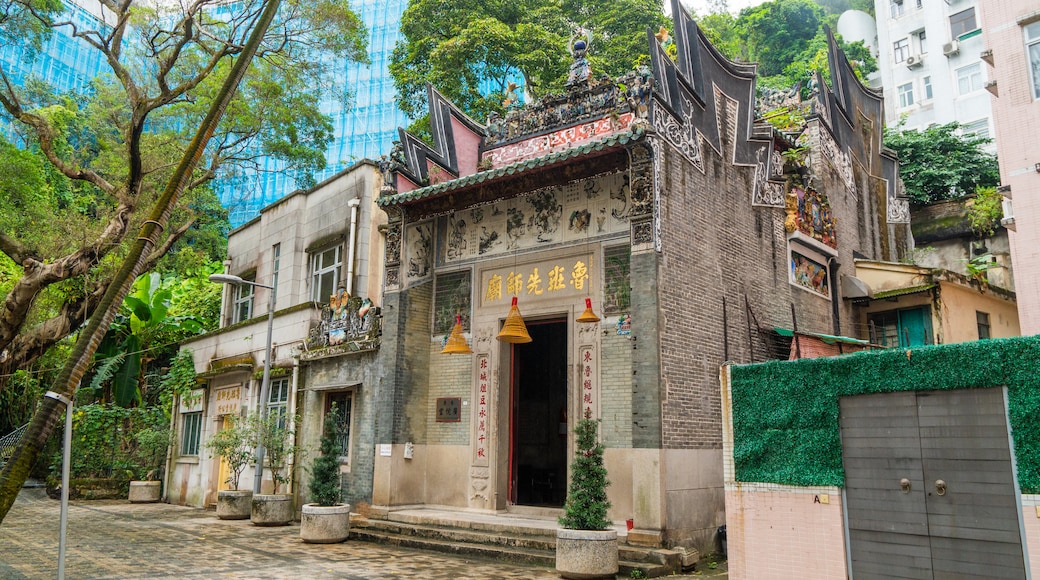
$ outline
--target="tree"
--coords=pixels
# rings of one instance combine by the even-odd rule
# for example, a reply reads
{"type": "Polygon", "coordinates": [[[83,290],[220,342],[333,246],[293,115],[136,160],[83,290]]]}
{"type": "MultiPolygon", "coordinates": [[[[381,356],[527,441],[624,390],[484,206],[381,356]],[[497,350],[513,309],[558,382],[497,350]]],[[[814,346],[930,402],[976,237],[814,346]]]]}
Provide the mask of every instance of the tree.
{"type": "Polygon", "coordinates": [[[912,204],[923,205],[973,194],[980,187],[991,187],[999,184],[999,171],[996,157],[981,148],[991,140],[973,134],[965,135],[959,134],[960,125],[955,122],[922,130],[903,130],[901,125],[885,130],[884,145],[898,152],[900,167],[900,175],[912,204]]]}
{"type": "Polygon", "coordinates": [[[413,119],[421,118],[426,108],[426,82],[430,83],[472,117],[482,120],[492,111],[503,112],[503,95],[511,81],[521,81],[529,95],[559,92],[566,80],[570,59],[566,43],[580,25],[591,32],[593,38],[588,58],[594,75],[618,76],[635,67],[647,54],[646,29],[657,29],[666,23],[661,3],[653,0],[620,0],[611,3],[574,0],[547,3],[539,0],[517,0],[509,2],[479,2],[472,0],[413,0],[401,18],[401,31],[405,41],[398,44],[391,57],[390,70],[397,88],[398,106],[413,119]]]}
{"type": "MultiPolygon", "coordinates": [[[[250,65],[261,80],[277,71],[294,71],[303,76],[317,75],[321,66],[312,63],[316,45],[349,55],[360,49],[360,22],[345,2],[288,0],[282,8],[280,0],[247,0],[230,5],[202,0],[179,7],[167,4],[141,7],[102,0],[102,6],[115,17],[101,30],[81,30],[70,23],[74,35],[95,47],[113,70],[114,85],[122,88],[121,100],[109,104],[109,122],[93,133],[95,141],[70,140],[65,122],[71,115],[25,100],[4,75],[0,103],[9,114],[32,131],[46,159],[67,178],[93,190],[110,203],[101,232],[55,262],[42,261],[33,247],[16,238],[10,231],[0,230],[0,249],[22,267],[22,275],[5,297],[0,322],[0,347],[6,347],[22,329],[37,292],[59,281],[81,276],[110,259],[122,263],[104,286],[52,389],[58,394],[71,397],[135,278],[174,242],[176,235],[163,235],[181,193],[212,175],[220,160],[212,151],[242,151],[238,134],[227,130],[211,142],[226,111],[237,103],[239,110],[254,108],[259,115],[278,101],[232,100],[250,65]],[[194,124],[193,107],[207,112],[188,142],[176,140],[179,131],[157,136],[144,130],[152,126],[164,127],[161,114],[151,117],[153,112],[183,107],[189,112],[180,120],[194,124]],[[136,237],[122,244],[133,221],[141,224],[136,237]],[[205,153],[209,164],[196,172],[205,153]],[[166,153],[166,158],[147,156],[146,152],[166,153]],[[161,193],[150,187],[166,181],[161,193]],[[93,143],[106,144],[109,149],[95,148],[93,143]],[[180,161],[171,169],[169,159],[180,161]]],[[[57,400],[45,397],[12,457],[0,473],[0,518],[6,515],[62,411],[57,400]]],[[[44,28],[54,25],[55,6],[41,13],[40,0],[6,1],[0,19],[39,18],[44,28]]],[[[298,143],[299,132],[289,124],[274,132],[298,143]]],[[[292,82],[279,91],[269,86],[272,96],[293,96],[292,82]]]]}
{"type": "Polygon", "coordinates": [[[760,66],[759,72],[764,76],[770,76],[782,73],[785,67],[796,60],[808,47],[810,42],[816,37],[823,19],[823,10],[812,0],[774,0],[741,11],[738,21],[738,26],[746,31],[745,60],[758,62],[760,66]]]}
{"type": "Polygon", "coordinates": [[[154,358],[153,347],[163,345],[155,339],[168,338],[171,344],[175,344],[175,337],[186,338],[202,329],[200,322],[192,317],[171,316],[169,312],[173,293],[168,284],[164,284],[156,271],[139,277],[134,284],[132,293],[124,299],[122,308],[100,345],[96,356],[98,362],[90,387],[96,394],[108,390],[112,397],[102,397],[124,407],[142,403],[142,385],[147,363],[154,358]]]}
{"type": "Polygon", "coordinates": [[[564,515],[557,520],[563,528],[583,530],[603,530],[608,528],[612,522],[606,516],[611,504],[607,498],[606,488],[609,484],[604,463],[604,447],[597,439],[599,420],[593,420],[587,412],[585,418],[579,420],[575,430],[577,437],[575,453],[571,466],[571,480],[564,508],[564,515]]]}
{"type": "MultiPolygon", "coordinates": [[[[0,186],[0,379],[1,391],[14,370],[30,368],[49,348],[81,326],[94,311],[138,229],[171,176],[199,121],[216,97],[263,6],[263,0],[245,0],[228,9],[223,1],[205,0],[184,4],[101,1],[106,23],[93,29],[64,18],[62,2],[54,0],[0,0],[0,42],[37,46],[58,29],[95,49],[109,70],[80,93],[56,95],[38,79],[17,86],[0,66],[0,115],[14,123],[20,146],[0,140],[0,169],[7,178],[0,186]]],[[[324,164],[324,151],[331,137],[331,121],[318,109],[323,97],[342,94],[331,68],[337,58],[364,59],[364,27],[345,0],[286,0],[276,24],[266,35],[244,83],[190,175],[183,201],[171,209],[170,223],[143,264],[147,271],[185,235],[198,251],[211,254],[222,231],[221,213],[208,183],[223,172],[255,169],[259,156],[275,157],[304,181],[324,164]]]]}
{"type": "Polygon", "coordinates": [[[339,504],[341,500],[342,491],[340,479],[340,463],[339,458],[341,451],[339,440],[337,436],[337,424],[338,410],[334,404],[324,419],[322,436],[320,442],[320,454],[313,459],[309,487],[312,502],[320,506],[331,506],[339,504]]]}

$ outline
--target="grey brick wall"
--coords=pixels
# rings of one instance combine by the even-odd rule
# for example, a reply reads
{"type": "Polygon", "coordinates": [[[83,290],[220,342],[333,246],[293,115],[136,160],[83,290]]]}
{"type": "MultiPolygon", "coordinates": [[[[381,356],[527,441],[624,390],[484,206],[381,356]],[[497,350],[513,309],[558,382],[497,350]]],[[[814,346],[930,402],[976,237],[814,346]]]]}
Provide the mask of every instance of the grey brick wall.
{"type": "Polygon", "coordinates": [[[633,341],[630,336],[618,336],[614,330],[610,330],[601,338],[601,373],[600,377],[601,393],[602,435],[605,446],[615,448],[632,448],[632,439],[633,423],[632,419],[633,383],[632,366],[633,350],[638,341],[633,341]]]}

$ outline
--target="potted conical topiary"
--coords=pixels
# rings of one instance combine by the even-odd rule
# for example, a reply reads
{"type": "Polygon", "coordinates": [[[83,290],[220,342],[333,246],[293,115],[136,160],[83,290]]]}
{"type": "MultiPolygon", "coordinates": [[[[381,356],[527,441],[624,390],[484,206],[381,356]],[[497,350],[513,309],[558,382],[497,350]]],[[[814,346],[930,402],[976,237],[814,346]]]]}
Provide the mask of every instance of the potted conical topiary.
{"type": "Polygon", "coordinates": [[[577,437],[575,454],[571,467],[571,480],[564,508],[565,514],[558,519],[562,528],[557,530],[556,570],[562,577],[571,579],[612,578],[618,573],[618,554],[617,531],[611,528],[611,521],[606,518],[610,504],[605,491],[609,483],[603,457],[604,449],[597,438],[599,420],[592,420],[588,411],[585,418],[579,421],[575,429],[577,437]]]}
{"type": "Polygon", "coordinates": [[[228,469],[227,483],[231,489],[218,491],[216,513],[219,519],[249,519],[251,511],[252,490],[239,490],[240,477],[246,465],[254,458],[254,452],[247,445],[251,439],[250,427],[243,419],[232,416],[228,418],[228,425],[214,434],[205,445],[208,449],[223,460],[228,469]]]}
{"type": "Polygon", "coordinates": [[[309,543],[338,543],[346,540],[349,534],[349,519],[350,505],[341,503],[341,487],[339,458],[341,451],[336,432],[336,422],[337,412],[335,404],[325,418],[322,438],[320,444],[320,455],[315,457],[312,465],[309,489],[312,502],[302,506],[300,535],[303,541],[309,543]]]}

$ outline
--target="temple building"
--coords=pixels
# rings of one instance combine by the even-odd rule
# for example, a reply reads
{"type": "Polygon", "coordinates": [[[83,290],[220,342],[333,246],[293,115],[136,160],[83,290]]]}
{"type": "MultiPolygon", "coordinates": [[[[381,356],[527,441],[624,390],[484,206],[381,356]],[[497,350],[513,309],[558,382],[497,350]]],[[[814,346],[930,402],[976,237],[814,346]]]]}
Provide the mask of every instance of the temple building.
{"type": "MultiPolygon", "coordinates": [[[[345,487],[348,500],[365,503],[369,517],[418,506],[496,513],[563,506],[576,421],[584,415],[599,419],[608,472],[612,520],[632,522],[628,543],[710,548],[717,527],[725,522],[719,368],[727,361],[744,363],[791,356],[792,336],[846,337],[861,347],[868,337],[853,301],[869,296],[869,287],[855,278],[854,259],[899,262],[912,244],[907,200],[901,195],[896,158],[881,146],[884,118],[881,94],[862,85],[831,37],[829,82],[819,76],[803,92],[809,111],[806,124],[790,132],[775,129],[756,114],[755,65],[728,61],[714,48],[683,9],[673,0],[675,61],[650,32],[651,65],[619,79],[601,78],[583,57],[588,43],[580,34],[570,41],[574,59],[566,94],[550,95],[479,124],[430,87],[431,145],[402,130],[400,143],[384,166],[385,184],[376,202],[387,214],[379,367],[391,369],[380,377],[376,402],[371,495],[345,487]]],[[[800,100],[798,91],[770,97],[800,100]]]]}
{"type": "MultiPolygon", "coordinates": [[[[829,82],[820,75],[800,90],[763,92],[769,107],[796,110],[808,120],[778,129],[768,123],[756,95],[754,64],[728,62],[676,2],[674,39],[648,31],[651,65],[617,79],[604,78],[584,59],[590,38],[580,32],[569,42],[574,58],[565,92],[522,105],[513,97],[506,113],[478,123],[429,87],[431,145],[402,130],[395,150],[378,164],[368,162],[270,206],[230,236],[227,273],[260,284],[226,289],[224,328],[186,343],[200,375],[200,396],[177,407],[178,447],[167,483],[171,502],[206,505],[226,486],[222,466],[204,444],[227,420],[258,408],[263,365],[272,366],[267,406],[291,424],[304,457],[316,447],[324,416],[337,409],[343,496],[362,516],[390,518],[393,511],[428,508],[490,514],[553,515],[564,503],[577,420],[599,418],[609,481],[610,519],[632,523],[625,540],[631,544],[712,550],[717,527],[725,522],[720,367],[724,364],[836,354],[871,347],[862,309],[873,291],[856,277],[856,261],[899,262],[912,246],[907,201],[901,195],[896,158],[882,147],[883,99],[859,81],[831,38],[829,82]],[[272,361],[262,360],[267,311],[252,307],[258,295],[275,308],[272,361]]],[[[291,490],[305,503],[307,470],[296,464],[291,490]]]]}

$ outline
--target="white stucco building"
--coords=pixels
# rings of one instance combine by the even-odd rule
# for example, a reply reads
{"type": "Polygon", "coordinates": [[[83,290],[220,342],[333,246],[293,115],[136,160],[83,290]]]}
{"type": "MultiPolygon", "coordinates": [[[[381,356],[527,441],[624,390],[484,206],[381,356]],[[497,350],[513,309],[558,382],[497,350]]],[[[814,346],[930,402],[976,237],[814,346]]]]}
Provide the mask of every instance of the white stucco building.
{"type": "MultiPolygon", "coordinates": [[[[944,124],[955,121],[962,124],[964,132],[992,138],[993,130],[987,68],[980,56],[985,47],[982,36],[983,20],[975,0],[875,0],[879,51],[878,63],[884,88],[886,125],[892,127],[905,117],[904,128],[922,130],[934,124],[944,124]]],[[[992,152],[997,148],[992,143],[986,148],[992,152]]]]}

